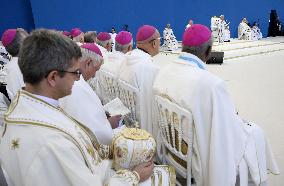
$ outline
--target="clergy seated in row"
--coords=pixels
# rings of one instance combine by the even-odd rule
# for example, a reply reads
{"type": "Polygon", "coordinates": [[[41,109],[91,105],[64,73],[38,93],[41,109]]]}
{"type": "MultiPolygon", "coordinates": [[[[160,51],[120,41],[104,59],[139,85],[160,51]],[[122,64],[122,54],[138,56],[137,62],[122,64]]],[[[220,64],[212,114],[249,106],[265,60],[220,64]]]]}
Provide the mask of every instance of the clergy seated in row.
{"type": "Polygon", "coordinates": [[[165,48],[166,46],[166,50],[168,50],[172,51],[173,50],[177,50],[178,48],[178,43],[172,29],[171,30],[171,26],[172,25],[168,24],[167,25],[163,32],[164,46],[165,48]]]}
{"type": "Polygon", "coordinates": [[[160,35],[158,31],[155,27],[148,25],[144,25],[139,28],[136,36],[137,44],[137,48],[129,52],[125,55],[127,59],[121,66],[119,79],[126,81],[128,83],[134,87],[138,88],[140,93],[139,107],[137,112],[141,113],[140,114],[140,127],[145,130],[151,133],[155,138],[156,125],[153,119],[154,115],[153,110],[154,106],[152,86],[156,75],[159,70],[159,66],[154,63],[152,57],[159,53],[160,43],[160,35]]]}
{"type": "Polygon", "coordinates": [[[262,32],[261,31],[259,27],[258,26],[257,22],[254,22],[254,23],[252,27],[252,40],[259,40],[263,38],[262,32]]]}
{"type": "Polygon", "coordinates": [[[238,39],[241,40],[252,40],[252,34],[251,29],[248,25],[248,22],[246,18],[243,18],[241,22],[238,27],[238,39]]]}
{"type": "Polygon", "coordinates": [[[84,32],[83,32],[78,28],[73,28],[70,33],[73,41],[76,42],[79,46],[83,44],[84,42],[84,32]]]}
{"type": "Polygon", "coordinates": [[[122,31],[118,33],[115,38],[115,51],[109,53],[108,58],[108,63],[103,64],[101,69],[102,69],[113,74],[115,78],[118,78],[119,74],[119,71],[122,64],[126,59],[125,54],[130,51],[132,50],[133,44],[133,40],[132,35],[130,32],[124,31],[122,31]]]}
{"type": "MultiPolygon", "coordinates": [[[[64,111],[58,107],[58,99],[71,94],[74,82],[80,80],[80,66],[81,50],[74,42],[61,34],[51,31],[42,29],[33,31],[23,42],[19,56],[19,66],[22,72],[24,80],[26,84],[25,90],[19,91],[5,116],[5,125],[1,131],[0,156],[2,168],[5,170],[8,182],[14,185],[25,185],[34,186],[42,185],[46,186],[57,185],[63,186],[76,185],[96,185],[101,186],[105,185],[126,186],[131,186],[148,179],[152,175],[153,169],[153,161],[139,164],[130,170],[122,169],[115,171],[111,169],[112,165],[112,161],[101,158],[98,152],[95,136],[88,128],[78,122],[64,111]]],[[[80,97],[78,97],[78,104],[80,104],[80,97]]],[[[86,108],[80,111],[85,112],[86,108]]]]}
{"type": "Polygon", "coordinates": [[[28,36],[28,33],[24,30],[19,28],[17,29],[9,29],[4,32],[2,36],[2,43],[3,45],[12,57],[8,64],[5,65],[5,70],[7,74],[6,81],[7,86],[6,87],[8,95],[10,100],[12,100],[16,94],[21,88],[25,86],[23,79],[23,77],[18,65],[18,55],[22,44],[24,39],[28,36]]]}
{"type": "MultiPolygon", "coordinates": [[[[261,129],[256,125],[252,123],[246,123],[237,115],[233,104],[227,91],[223,80],[206,70],[205,62],[208,60],[212,48],[213,40],[211,31],[205,25],[195,24],[184,32],[182,42],[182,52],[179,57],[166,67],[160,70],[157,76],[153,87],[155,94],[161,96],[165,95],[172,101],[192,113],[193,123],[193,148],[192,165],[186,169],[192,169],[192,176],[197,186],[231,186],[236,185],[237,175],[244,179],[247,175],[242,175],[246,170],[249,172],[252,185],[258,185],[267,184],[267,168],[276,174],[278,170],[272,154],[261,129]]],[[[162,154],[159,158],[163,158],[162,154]]],[[[157,142],[161,141],[157,139],[157,142]]]]}
{"type": "Polygon", "coordinates": [[[96,136],[100,144],[110,145],[113,137],[113,129],[117,127],[120,119],[121,119],[119,115],[113,116],[108,118],[101,102],[95,91],[91,88],[87,81],[95,76],[97,71],[99,70],[103,61],[102,53],[95,43],[86,43],[81,46],[82,58],[80,64],[80,70],[82,74],[79,81],[76,81],[73,86],[71,95],[65,97],[59,100],[59,104],[62,109],[68,114],[84,125],[92,131],[96,136]]]}

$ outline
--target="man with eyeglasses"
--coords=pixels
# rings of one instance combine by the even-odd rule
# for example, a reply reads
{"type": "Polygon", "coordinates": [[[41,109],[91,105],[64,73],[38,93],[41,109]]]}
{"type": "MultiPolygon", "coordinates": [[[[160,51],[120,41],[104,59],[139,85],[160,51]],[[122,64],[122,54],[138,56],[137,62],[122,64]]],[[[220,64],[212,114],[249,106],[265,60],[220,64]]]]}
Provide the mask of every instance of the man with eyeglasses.
{"type": "Polygon", "coordinates": [[[138,88],[140,93],[139,108],[140,118],[141,120],[140,127],[145,130],[149,132],[156,138],[156,126],[154,125],[153,102],[152,86],[156,75],[159,70],[159,66],[154,63],[153,57],[159,53],[160,45],[160,34],[158,30],[154,27],[150,25],[144,25],[139,28],[136,37],[137,43],[137,48],[129,52],[125,55],[127,59],[121,66],[119,78],[127,82],[131,85],[138,88]]]}
{"type": "MultiPolygon", "coordinates": [[[[86,127],[67,114],[58,107],[58,99],[71,94],[73,85],[75,81],[80,79],[80,64],[81,50],[73,41],[59,33],[42,29],[33,31],[33,33],[24,40],[19,57],[19,66],[22,72],[24,80],[26,84],[25,90],[21,90],[16,96],[5,116],[4,130],[1,130],[0,157],[1,161],[1,165],[6,171],[9,178],[8,182],[14,185],[58,185],[62,186],[77,185],[93,185],[104,186],[102,185],[128,186],[137,185],[139,181],[143,181],[147,179],[151,176],[153,168],[153,162],[146,163],[139,165],[132,170],[121,170],[115,171],[111,169],[112,162],[101,158],[98,151],[98,145],[94,134],[86,127]]],[[[80,98],[78,98],[78,104],[80,104],[80,98]]]]}
{"type": "Polygon", "coordinates": [[[101,52],[97,45],[93,43],[86,43],[81,46],[82,58],[80,62],[80,67],[82,74],[79,81],[75,82],[72,90],[72,94],[63,98],[59,100],[60,107],[71,116],[81,123],[88,127],[96,136],[100,144],[111,145],[112,140],[113,136],[113,131],[118,125],[121,116],[119,115],[114,116],[107,118],[105,111],[101,102],[95,91],[90,86],[87,81],[95,76],[97,71],[98,71],[103,63],[103,57],[101,52]]]}

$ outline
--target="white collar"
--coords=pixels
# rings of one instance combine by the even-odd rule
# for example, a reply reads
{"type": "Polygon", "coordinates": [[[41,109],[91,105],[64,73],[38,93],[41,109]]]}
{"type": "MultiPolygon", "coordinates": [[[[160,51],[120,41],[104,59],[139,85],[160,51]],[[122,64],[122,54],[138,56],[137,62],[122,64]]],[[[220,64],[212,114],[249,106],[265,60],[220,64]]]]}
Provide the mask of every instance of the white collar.
{"type": "Polygon", "coordinates": [[[192,54],[184,52],[182,52],[179,57],[176,61],[178,63],[188,64],[195,67],[200,67],[198,68],[205,69],[206,71],[206,67],[205,63],[196,56],[192,54]]]}
{"type": "Polygon", "coordinates": [[[58,107],[59,105],[59,104],[58,100],[55,100],[55,99],[40,95],[32,94],[34,96],[50,104],[55,107],[58,107]]]}

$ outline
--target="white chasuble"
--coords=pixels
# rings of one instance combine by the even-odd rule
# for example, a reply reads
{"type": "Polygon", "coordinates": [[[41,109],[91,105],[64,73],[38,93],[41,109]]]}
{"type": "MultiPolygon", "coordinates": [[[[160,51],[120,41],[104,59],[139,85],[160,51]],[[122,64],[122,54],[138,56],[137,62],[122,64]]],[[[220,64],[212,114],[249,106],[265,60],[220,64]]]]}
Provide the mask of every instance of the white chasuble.
{"type": "Polygon", "coordinates": [[[139,49],[135,49],[127,53],[126,56],[127,60],[121,66],[119,79],[123,80],[135,87],[139,89],[140,93],[139,110],[141,122],[140,124],[141,128],[149,132],[156,138],[156,134],[157,124],[154,118],[154,104],[153,91],[152,87],[157,73],[159,70],[159,66],[154,63],[152,57],[147,53],[139,49]]]}
{"type": "Polygon", "coordinates": [[[103,64],[101,67],[101,69],[106,71],[114,75],[114,76],[116,79],[119,75],[120,69],[123,62],[125,62],[126,59],[125,54],[119,51],[116,51],[109,53],[108,58],[108,62],[103,64]]]}
{"type": "Polygon", "coordinates": [[[109,185],[121,186],[128,185],[130,186],[138,184],[138,176],[131,171],[121,170],[114,172],[111,168],[112,161],[108,160],[102,160],[99,155],[98,151],[94,148],[96,141],[88,131],[80,124],[61,110],[40,99],[25,91],[20,91],[15,98],[5,116],[5,126],[1,131],[0,155],[1,159],[1,164],[9,176],[13,185],[42,186],[67,186],[71,185],[80,186],[94,185],[98,186],[109,185]]]}
{"type": "MultiPolygon", "coordinates": [[[[231,186],[235,185],[239,166],[241,160],[246,159],[249,169],[254,169],[253,173],[255,177],[263,177],[262,181],[266,181],[267,177],[257,174],[262,171],[257,168],[261,163],[256,161],[249,161],[250,157],[257,158],[254,156],[248,156],[256,152],[245,152],[245,148],[249,141],[254,139],[249,137],[254,132],[245,129],[242,119],[237,115],[233,104],[225,87],[224,81],[207,71],[203,62],[194,55],[187,53],[182,53],[177,60],[160,70],[157,76],[153,87],[156,95],[167,95],[171,100],[192,113],[194,125],[194,132],[192,166],[192,175],[196,182],[196,186],[231,186]]],[[[262,163],[262,169],[266,172],[266,163],[262,163]]],[[[267,167],[271,167],[268,162],[267,167]]],[[[266,158],[270,158],[268,155],[266,158]]]]}

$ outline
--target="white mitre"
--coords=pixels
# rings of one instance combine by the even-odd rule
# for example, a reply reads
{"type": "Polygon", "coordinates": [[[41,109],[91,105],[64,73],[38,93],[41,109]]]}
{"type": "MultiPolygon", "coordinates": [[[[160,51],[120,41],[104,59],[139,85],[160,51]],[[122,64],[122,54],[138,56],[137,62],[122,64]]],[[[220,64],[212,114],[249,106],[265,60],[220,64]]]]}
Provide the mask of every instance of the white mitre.
{"type": "Polygon", "coordinates": [[[113,154],[113,166],[115,170],[124,169],[132,169],[136,166],[142,163],[150,162],[154,156],[155,155],[156,147],[156,143],[154,139],[151,135],[151,134],[144,130],[136,128],[125,128],[115,136],[112,142],[113,154]]]}
{"type": "MultiPolygon", "coordinates": [[[[142,163],[145,163],[151,161],[155,155],[156,149],[156,143],[154,139],[151,134],[144,130],[136,128],[125,128],[118,132],[115,136],[112,143],[113,153],[113,167],[115,170],[124,169],[128,169],[133,170],[134,167],[142,163]]],[[[139,183],[139,186],[176,186],[176,176],[174,167],[169,166],[165,165],[154,165],[153,173],[150,178],[143,182],[139,183]]]]}

